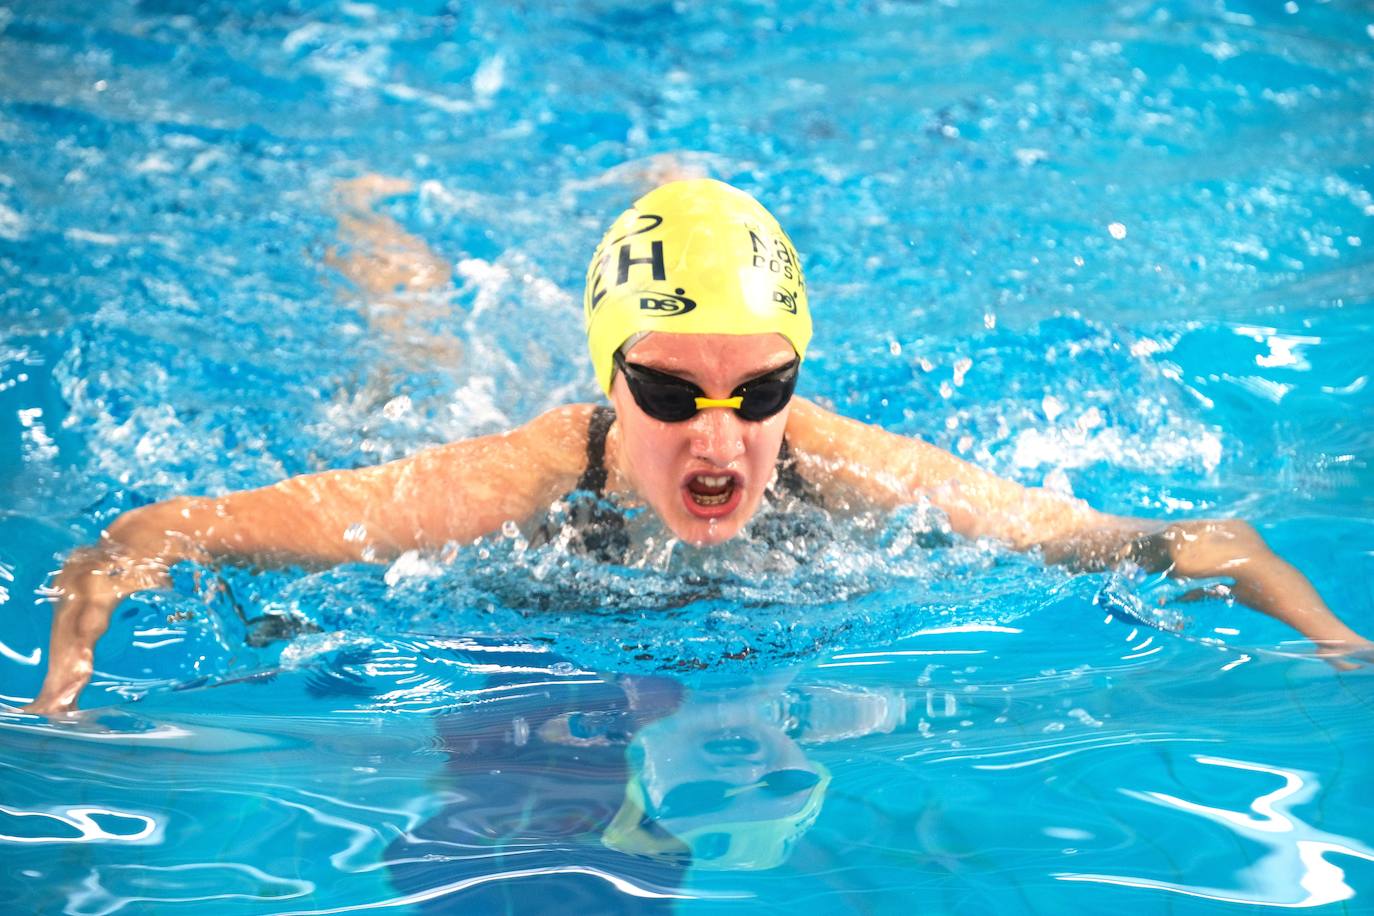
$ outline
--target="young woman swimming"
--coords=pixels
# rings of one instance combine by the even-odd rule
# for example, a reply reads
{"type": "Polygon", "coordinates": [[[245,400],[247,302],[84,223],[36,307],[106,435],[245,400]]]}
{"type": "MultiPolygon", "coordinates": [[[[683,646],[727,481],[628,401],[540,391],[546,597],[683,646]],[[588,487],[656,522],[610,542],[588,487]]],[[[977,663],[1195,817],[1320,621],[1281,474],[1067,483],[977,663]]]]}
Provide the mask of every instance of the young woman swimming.
{"type": "Polygon", "coordinates": [[[28,712],[55,713],[71,709],[92,674],[94,649],[119,601],[138,590],[166,586],[169,568],[181,560],[317,564],[386,560],[407,551],[473,541],[509,522],[535,525],[559,497],[580,488],[622,505],[647,505],[678,540],[703,548],[729,541],[754,517],[771,488],[786,488],[840,510],[885,511],[923,499],[943,511],[956,534],[996,539],[1019,551],[1038,547],[1047,561],[1098,570],[1127,560],[1178,577],[1224,577],[1235,598],[1296,628],[1329,656],[1374,652],[1374,646],[1335,617],[1303,574],[1272,552],[1251,526],[1239,520],[1162,522],[1103,514],[1078,501],[996,477],[928,443],[848,419],[792,395],[812,332],[806,287],[796,249],[771,214],[748,194],[715,180],[694,179],[665,184],[642,197],[613,223],[590,262],[584,297],[584,317],[593,367],[612,408],[581,404],[556,408],[510,432],[452,443],[377,467],[314,474],[216,498],[180,497],[124,513],[104,532],[98,545],[74,552],[52,582],[56,600],[47,677],[28,712]]]}

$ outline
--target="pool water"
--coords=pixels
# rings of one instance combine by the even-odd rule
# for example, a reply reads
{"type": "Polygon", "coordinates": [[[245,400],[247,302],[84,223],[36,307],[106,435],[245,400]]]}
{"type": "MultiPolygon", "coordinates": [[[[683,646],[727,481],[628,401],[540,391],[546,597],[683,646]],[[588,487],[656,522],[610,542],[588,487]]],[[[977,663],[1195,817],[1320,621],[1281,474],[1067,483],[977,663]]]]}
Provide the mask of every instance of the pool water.
{"type": "Polygon", "coordinates": [[[1180,602],[1187,586],[1129,569],[1077,576],[991,544],[961,541],[924,505],[885,518],[802,516],[783,545],[760,529],[716,552],[641,537],[622,568],[529,543],[518,530],[387,565],[277,570],[177,568],[172,589],[126,600],[101,645],[80,716],[52,722],[16,712],[37,693],[47,656],[46,577],[122,511],[181,493],[216,494],[322,468],[363,466],[522,422],[557,404],[598,399],[579,328],[584,263],[607,221],[666,169],[708,173],[750,190],[776,213],[804,257],[817,330],[800,393],[847,415],[922,437],[1010,478],[1071,492],[1108,511],[1162,518],[1248,518],[1357,631],[1374,634],[1374,391],[1369,353],[1374,316],[1374,14],[1357,2],[692,3],[8,2],[0,15],[0,701],[0,893],[13,912],[116,913],[574,910],[852,913],[1207,912],[1279,907],[1374,913],[1374,831],[1367,820],[1374,755],[1374,673],[1335,670],[1283,625],[1227,602],[1180,602]],[[750,868],[731,867],[748,831],[716,825],[688,857],[620,847],[603,832],[641,765],[698,766],[694,818],[811,797],[820,807],[767,821],[750,868]],[[365,221],[427,247],[450,274],[421,289],[366,290],[340,265],[370,249],[350,221],[349,183],[369,174],[407,179],[413,187],[377,200],[365,221]],[[752,754],[820,783],[794,797],[761,783],[744,798],[710,798],[711,763],[752,754]]]}

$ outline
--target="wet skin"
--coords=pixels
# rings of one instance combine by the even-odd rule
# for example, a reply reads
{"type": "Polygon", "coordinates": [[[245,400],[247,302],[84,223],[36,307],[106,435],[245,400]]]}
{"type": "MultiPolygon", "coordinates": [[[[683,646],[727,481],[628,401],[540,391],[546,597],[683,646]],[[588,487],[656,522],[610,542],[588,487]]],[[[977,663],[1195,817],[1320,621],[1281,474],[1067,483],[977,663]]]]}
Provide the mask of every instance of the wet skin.
{"type": "MultiPolygon", "coordinates": [[[[791,406],[764,421],[745,421],[729,408],[706,408],[684,422],[668,423],[651,418],[637,406],[622,375],[617,374],[610,394],[617,418],[608,441],[611,489],[635,494],[650,506],[676,537],[697,547],[718,544],[732,538],[755,513],[772,478],[791,406]],[[728,498],[719,504],[693,496],[692,489],[702,490],[701,478],[727,477],[731,479],[728,498]]],[[[785,338],[777,334],[744,335],[652,333],[626,351],[626,361],[684,378],[703,388],[707,397],[725,399],[739,384],[787,364],[796,354],[785,338]]]]}

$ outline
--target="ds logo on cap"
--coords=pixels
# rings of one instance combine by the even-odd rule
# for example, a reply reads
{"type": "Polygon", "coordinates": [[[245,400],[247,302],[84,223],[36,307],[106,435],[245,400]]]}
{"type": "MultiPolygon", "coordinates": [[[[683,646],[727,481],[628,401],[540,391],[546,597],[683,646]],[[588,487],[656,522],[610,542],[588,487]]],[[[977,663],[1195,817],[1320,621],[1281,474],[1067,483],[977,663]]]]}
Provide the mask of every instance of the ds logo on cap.
{"type": "Polygon", "coordinates": [[[643,312],[648,312],[663,317],[682,315],[692,311],[696,308],[696,302],[684,295],[686,289],[678,288],[672,294],[650,291],[640,291],[639,309],[643,312]]]}

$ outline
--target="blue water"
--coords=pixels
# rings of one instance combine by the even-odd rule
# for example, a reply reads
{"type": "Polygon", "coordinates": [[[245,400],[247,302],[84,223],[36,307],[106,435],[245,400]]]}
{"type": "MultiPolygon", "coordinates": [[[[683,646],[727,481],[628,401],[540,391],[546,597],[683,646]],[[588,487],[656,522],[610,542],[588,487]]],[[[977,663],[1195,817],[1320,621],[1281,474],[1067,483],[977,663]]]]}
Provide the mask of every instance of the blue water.
{"type": "MultiPolygon", "coordinates": [[[[1369,346],[1374,314],[1374,16],[1360,3],[718,3],[409,4],[48,0],[0,7],[0,700],[14,708],[35,696],[46,661],[46,576],[122,511],[180,493],[216,494],[322,468],[362,466],[524,421],[557,404],[598,398],[580,336],[580,276],[606,221],[651,180],[664,158],[748,188],[775,211],[803,254],[818,330],[800,390],[847,415],[925,438],[1013,479],[1067,490],[1108,511],[1164,518],[1245,517],[1306,574],[1353,628],[1374,633],[1374,403],[1369,346]],[[361,245],[340,222],[340,183],[373,172],[415,183],[377,208],[453,268],[450,282],[395,298],[409,315],[401,331],[330,263],[361,245]]],[[[1183,586],[1126,571],[1081,576],[944,533],[940,517],[918,506],[895,517],[838,522],[836,535],[774,549],[760,536],[711,554],[643,548],[631,568],[608,568],[503,534],[432,557],[322,571],[178,568],[173,589],[126,600],[99,649],[82,716],[60,723],[0,712],[0,896],[15,913],[280,913],[445,905],[482,911],[499,897],[559,907],[839,913],[1216,912],[1288,907],[1374,913],[1374,833],[1368,825],[1374,683],[1369,669],[1336,672],[1289,629],[1238,606],[1176,602],[1183,586]],[[779,757],[833,774],[818,814],[780,865],[746,872],[609,852],[594,825],[623,792],[623,749],[577,755],[520,741],[531,723],[621,721],[631,694],[676,696],[660,725],[714,718],[755,735],[779,757]],[[396,842],[454,815],[447,846],[402,876],[396,842]],[[298,637],[259,645],[262,614],[296,622],[298,637]]]]}

